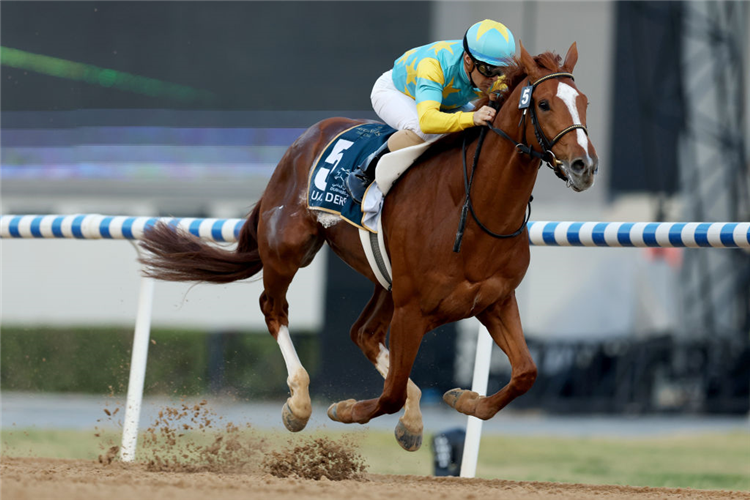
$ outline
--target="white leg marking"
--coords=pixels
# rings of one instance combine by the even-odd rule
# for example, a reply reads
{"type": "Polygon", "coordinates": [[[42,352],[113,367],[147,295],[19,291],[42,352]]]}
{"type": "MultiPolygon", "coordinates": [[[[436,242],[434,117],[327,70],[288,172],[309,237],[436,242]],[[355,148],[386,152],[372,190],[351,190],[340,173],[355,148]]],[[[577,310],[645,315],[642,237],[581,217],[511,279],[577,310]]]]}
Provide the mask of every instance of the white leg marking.
{"type": "Polygon", "coordinates": [[[292,342],[287,326],[281,326],[277,336],[277,340],[285,362],[288,373],[290,376],[300,368],[303,368],[292,342]]]}
{"type": "MultiPolygon", "coordinates": [[[[421,411],[419,405],[421,398],[421,391],[410,378],[407,387],[407,399],[404,408],[405,412],[403,417],[400,419],[407,427],[411,431],[420,434],[423,428],[421,411]]],[[[389,370],[389,351],[383,344],[379,344],[380,351],[377,358],[376,368],[383,377],[386,378],[389,370]]]]}
{"type": "MultiPolygon", "coordinates": [[[[574,124],[581,124],[580,117],[576,104],[576,98],[579,95],[577,91],[569,85],[561,82],[558,85],[557,97],[561,99],[566,105],[571,115],[574,124]]],[[[588,139],[584,131],[580,129],[576,129],[576,136],[579,144],[586,153],[589,163],[593,163],[588,153],[588,139]]]]}
{"type": "Polygon", "coordinates": [[[300,361],[294,347],[287,326],[281,326],[277,336],[277,341],[286,365],[288,374],[287,383],[291,392],[291,396],[287,402],[292,413],[299,419],[306,421],[309,417],[312,411],[308,388],[310,381],[309,376],[300,361]]]}
{"type": "Polygon", "coordinates": [[[379,344],[380,353],[378,354],[376,368],[381,375],[386,379],[389,369],[389,351],[383,344],[379,344]]]}

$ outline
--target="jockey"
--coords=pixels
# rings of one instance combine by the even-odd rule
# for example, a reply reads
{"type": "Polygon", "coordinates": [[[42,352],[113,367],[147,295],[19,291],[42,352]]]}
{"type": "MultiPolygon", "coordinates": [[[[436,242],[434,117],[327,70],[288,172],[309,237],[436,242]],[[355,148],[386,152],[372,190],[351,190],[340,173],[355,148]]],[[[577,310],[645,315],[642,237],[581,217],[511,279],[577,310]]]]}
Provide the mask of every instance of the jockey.
{"type": "Polygon", "coordinates": [[[384,73],[375,83],[371,95],[374,110],[385,123],[397,130],[382,147],[372,154],[347,177],[346,186],[353,199],[360,204],[366,189],[374,179],[376,162],[386,153],[436,139],[445,134],[491,123],[496,111],[487,105],[475,110],[471,102],[502,88],[502,71],[508,60],[515,55],[515,40],[510,30],[498,21],[485,20],[470,26],[462,40],[440,41],[409,50],[396,60],[392,69],[384,73]]]}

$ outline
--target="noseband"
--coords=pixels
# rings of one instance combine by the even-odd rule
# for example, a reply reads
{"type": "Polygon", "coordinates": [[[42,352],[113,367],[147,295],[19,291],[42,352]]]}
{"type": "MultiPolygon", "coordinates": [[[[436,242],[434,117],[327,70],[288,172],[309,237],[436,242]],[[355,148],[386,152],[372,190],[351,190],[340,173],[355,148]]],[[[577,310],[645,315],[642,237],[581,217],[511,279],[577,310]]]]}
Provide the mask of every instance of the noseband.
{"type": "Polygon", "coordinates": [[[552,150],[555,144],[567,133],[580,128],[588,135],[586,126],[582,124],[573,124],[561,131],[550,141],[541,129],[534,105],[533,92],[539,84],[553,78],[574,78],[571,73],[563,72],[547,74],[534,82],[523,88],[519,108],[524,110],[518,127],[523,127],[522,142],[517,142],[502,130],[489,125],[489,129],[504,138],[512,142],[521,153],[540,159],[546,163],[548,167],[552,169],[558,177],[565,181],[569,185],[569,179],[563,163],[556,158],[552,150]],[[534,132],[542,152],[535,150],[525,142],[526,132],[526,121],[527,111],[529,112],[534,132]]]}
{"type": "MultiPolygon", "coordinates": [[[[586,126],[582,124],[573,124],[559,132],[551,141],[546,137],[539,124],[534,105],[533,96],[533,91],[540,83],[553,78],[574,78],[571,73],[563,72],[558,72],[546,75],[522,89],[522,95],[518,108],[524,110],[519,126],[523,127],[522,142],[517,142],[501,129],[495,127],[491,124],[487,126],[492,131],[513,143],[519,152],[542,160],[569,186],[570,182],[563,163],[556,158],[552,150],[555,144],[567,133],[580,128],[588,135],[586,126]],[[529,109],[533,127],[541,152],[526,144],[526,116],[529,109]]],[[[479,156],[487,129],[482,128],[475,151],[471,175],[468,175],[466,162],[467,140],[464,135],[463,152],[463,168],[466,197],[462,211],[453,250],[457,254],[460,250],[468,212],[483,231],[494,238],[503,239],[513,238],[521,234],[525,229],[531,214],[531,204],[533,196],[529,199],[527,213],[520,227],[512,233],[506,234],[498,234],[493,232],[480,222],[474,210],[470,197],[471,187],[479,156]]],[[[498,100],[489,104],[497,110],[499,106],[498,100]]]]}

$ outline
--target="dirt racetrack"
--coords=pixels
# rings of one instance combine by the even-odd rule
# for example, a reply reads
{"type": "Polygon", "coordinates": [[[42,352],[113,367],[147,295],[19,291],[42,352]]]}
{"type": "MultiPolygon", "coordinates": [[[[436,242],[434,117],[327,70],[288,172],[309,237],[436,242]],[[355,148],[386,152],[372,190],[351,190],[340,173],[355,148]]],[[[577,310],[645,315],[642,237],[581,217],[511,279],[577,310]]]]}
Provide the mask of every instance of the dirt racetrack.
{"type": "Polygon", "coordinates": [[[707,490],[605,486],[536,482],[365,474],[360,479],[339,481],[283,478],[260,472],[231,474],[211,472],[149,472],[144,464],[129,464],[114,462],[107,465],[92,461],[56,459],[3,457],[0,463],[0,495],[4,500],[39,499],[89,499],[128,500],[139,499],[222,500],[255,498],[272,500],[289,499],[398,499],[419,500],[500,498],[504,500],[521,499],[718,499],[750,499],[750,493],[707,490]]]}

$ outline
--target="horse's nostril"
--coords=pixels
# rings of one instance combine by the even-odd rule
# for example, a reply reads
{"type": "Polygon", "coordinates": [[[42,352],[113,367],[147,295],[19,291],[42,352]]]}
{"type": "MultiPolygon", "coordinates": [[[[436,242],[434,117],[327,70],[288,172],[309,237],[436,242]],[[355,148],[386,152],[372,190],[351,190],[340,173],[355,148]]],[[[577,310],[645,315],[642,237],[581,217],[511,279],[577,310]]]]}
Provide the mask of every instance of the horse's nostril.
{"type": "Polygon", "coordinates": [[[571,163],[571,169],[574,173],[579,174],[583,172],[586,167],[586,163],[581,158],[577,159],[571,163]]]}

